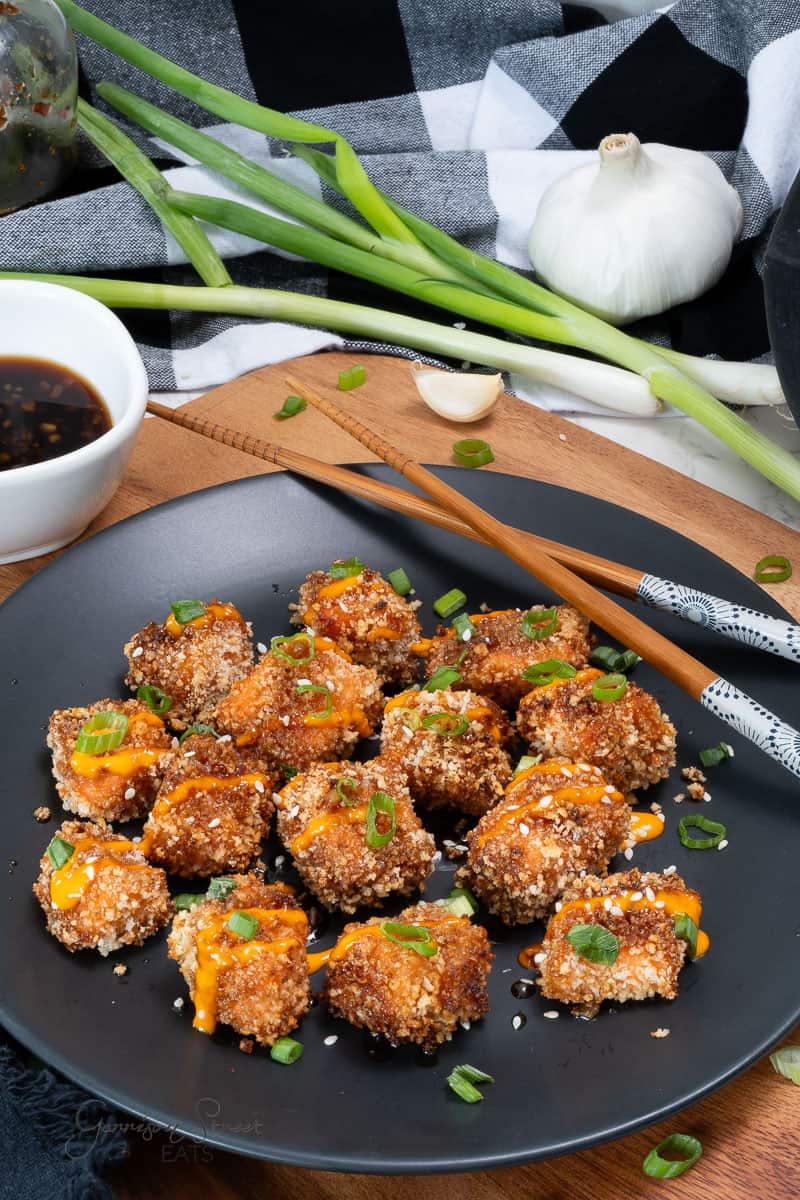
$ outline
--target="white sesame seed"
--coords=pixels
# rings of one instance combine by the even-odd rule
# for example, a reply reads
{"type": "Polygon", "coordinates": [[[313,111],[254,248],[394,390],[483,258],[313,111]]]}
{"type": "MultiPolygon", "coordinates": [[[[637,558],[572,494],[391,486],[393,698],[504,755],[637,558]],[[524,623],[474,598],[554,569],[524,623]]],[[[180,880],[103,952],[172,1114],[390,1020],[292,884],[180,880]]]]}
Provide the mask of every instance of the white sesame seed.
{"type": "Polygon", "coordinates": [[[299,804],[296,804],[289,810],[288,817],[293,818],[299,814],[300,808],[299,804]]]}
{"type": "Polygon", "coordinates": [[[227,743],[232,741],[232,736],[229,734],[224,734],[217,738],[217,744],[227,743]]]}
{"type": "Polygon", "coordinates": [[[517,1013],[512,1019],[512,1027],[516,1030],[522,1027],[523,1023],[523,1017],[517,1013]]]}
{"type": "Polygon", "coordinates": [[[665,823],[665,814],[661,811],[659,811],[654,814],[656,817],[662,824],[665,823]]]}
{"type": "Polygon", "coordinates": [[[256,647],[259,654],[264,654],[268,651],[266,645],[262,642],[258,642],[256,647]]]}
{"type": "Polygon", "coordinates": [[[547,955],[543,952],[540,952],[535,955],[533,960],[534,964],[538,964],[544,961],[547,955]]]}
{"type": "Polygon", "coordinates": [[[442,858],[442,854],[440,850],[436,850],[432,857],[432,862],[436,863],[440,862],[442,858]]]}
{"type": "Polygon", "coordinates": [[[645,889],[645,895],[650,902],[655,901],[655,894],[652,888],[648,886],[645,889]]]}
{"type": "Polygon", "coordinates": [[[215,828],[221,824],[221,818],[217,817],[210,821],[208,827],[211,828],[215,828]]]}
{"type": "Polygon", "coordinates": [[[519,823],[519,832],[524,835],[528,835],[530,831],[529,826],[523,822],[519,823]]]}
{"type": "Polygon", "coordinates": [[[568,778],[572,778],[573,772],[565,767],[560,767],[560,773],[568,778]]]}
{"type": "Polygon", "coordinates": [[[512,968],[506,968],[501,971],[501,973],[506,974],[511,972],[512,968]]]}
{"type": "Polygon", "coordinates": [[[134,649],[131,656],[133,658],[137,658],[142,655],[144,651],[143,647],[139,646],[134,649]]]}
{"type": "Polygon", "coordinates": [[[191,750],[184,752],[184,758],[190,758],[195,756],[197,751],[191,750]]]}
{"type": "Polygon", "coordinates": [[[282,796],[277,792],[272,792],[272,798],[273,802],[280,806],[282,802],[282,796]]]}
{"type": "Polygon", "coordinates": [[[297,686],[312,686],[312,681],[307,678],[302,678],[297,680],[297,686]]]}
{"type": "Polygon", "coordinates": [[[659,901],[655,901],[655,907],[658,909],[663,909],[665,906],[665,902],[662,900],[657,900],[659,901]]]}
{"type": "Polygon", "coordinates": [[[559,1016],[559,1012],[555,1010],[548,1010],[542,1013],[544,1018],[551,1019],[557,1019],[559,1016]]]}
{"type": "Polygon", "coordinates": [[[255,790],[260,794],[264,794],[265,790],[263,782],[260,780],[254,780],[254,786],[255,790]]]}
{"type": "Polygon", "coordinates": [[[567,441],[567,435],[563,433],[559,433],[558,437],[560,441],[565,442],[567,441]]]}
{"type": "Polygon", "coordinates": [[[722,839],[716,848],[719,850],[723,850],[729,845],[728,839],[722,839]]]}
{"type": "Polygon", "coordinates": [[[277,870],[284,864],[285,860],[285,855],[279,855],[275,857],[274,865],[277,870]]]}
{"type": "Polygon", "coordinates": [[[539,809],[543,809],[548,807],[552,804],[553,800],[553,795],[547,795],[549,796],[542,797],[538,804],[539,809]]]}
{"type": "Polygon", "coordinates": [[[289,716],[285,714],[279,716],[279,719],[284,726],[288,727],[289,723],[289,716]]]}
{"type": "Polygon", "coordinates": [[[677,869],[675,865],[670,865],[663,870],[663,875],[668,876],[676,873],[677,869]]]}
{"type": "Polygon", "coordinates": [[[469,1031],[471,1027],[471,1022],[468,1020],[463,1020],[459,1022],[461,1026],[465,1031],[469,1031]]]}
{"type": "Polygon", "coordinates": [[[640,901],[643,897],[643,893],[640,891],[634,891],[630,896],[631,902],[635,902],[640,901]]]}
{"type": "Polygon", "coordinates": [[[618,905],[612,905],[610,909],[610,913],[615,916],[620,917],[624,915],[623,909],[618,905]]]}
{"type": "Polygon", "coordinates": [[[611,804],[611,800],[609,796],[605,796],[601,797],[601,802],[606,805],[610,805],[611,804]]]}
{"type": "Polygon", "coordinates": [[[561,901],[557,901],[555,905],[555,910],[556,912],[560,912],[563,906],[561,901]]]}
{"type": "Polygon", "coordinates": [[[626,860],[630,861],[633,857],[633,851],[631,847],[627,847],[623,853],[626,860]]]}
{"type": "Polygon", "coordinates": [[[338,1040],[338,1035],[330,1035],[324,1038],[324,1046],[333,1046],[338,1040]]]}
{"type": "Polygon", "coordinates": [[[171,741],[171,749],[178,749],[180,745],[179,739],[177,737],[173,737],[171,741]]]}
{"type": "Polygon", "coordinates": [[[128,787],[124,794],[124,800],[130,800],[134,799],[136,795],[136,791],[134,787],[128,787]]]}
{"type": "Polygon", "coordinates": [[[650,1036],[655,1039],[662,1039],[668,1037],[670,1033],[670,1029],[666,1027],[660,1027],[650,1032],[650,1036]]]}
{"type": "Polygon", "coordinates": [[[605,911],[610,911],[612,907],[612,900],[607,896],[603,901],[603,906],[605,911]]]}
{"type": "Polygon", "coordinates": [[[711,800],[711,796],[706,790],[703,795],[703,801],[706,802],[710,802],[711,800]]]}
{"type": "Polygon", "coordinates": [[[178,996],[173,1002],[173,1008],[179,1010],[183,1008],[184,1004],[184,999],[178,996]]]}
{"type": "Polygon", "coordinates": [[[639,840],[646,839],[649,832],[645,829],[640,828],[635,831],[635,837],[639,840]]]}

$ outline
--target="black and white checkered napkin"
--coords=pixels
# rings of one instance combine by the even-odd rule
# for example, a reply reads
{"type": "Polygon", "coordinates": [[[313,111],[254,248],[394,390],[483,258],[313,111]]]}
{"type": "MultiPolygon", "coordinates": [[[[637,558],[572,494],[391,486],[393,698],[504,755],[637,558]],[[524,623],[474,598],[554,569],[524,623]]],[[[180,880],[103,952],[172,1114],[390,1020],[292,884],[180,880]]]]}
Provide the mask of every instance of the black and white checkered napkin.
{"type": "MultiPolygon", "coordinates": [[[[277,5],[243,0],[84,0],[87,7],[192,70],[253,100],[336,129],[353,142],[374,181],[406,205],[478,250],[525,270],[527,237],[540,194],[556,176],[589,159],[605,133],[633,130],[642,141],[661,141],[710,153],[742,195],[746,215],[742,236],[724,279],[705,296],[640,329],[691,353],[758,359],[769,352],[760,275],[766,237],[800,162],[800,2],[791,0],[680,0],[667,10],[608,24],[593,10],[547,0],[307,0],[277,5]]],[[[0,262],[5,268],[105,274],[148,280],[196,282],[179,249],[131,188],[87,148],[68,195],[0,219],[0,262]]],[[[154,390],[203,389],[266,363],[327,347],[354,345],[326,332],[259,321],[178,313],[129,313],[124,316],[140,345],[154,390]]],[[[235,234],[212,234],[236,282],[283,288],[447,320],[441,312],[317,266],[279,255],[235,234]]],[[[261,135],[222,123],[81,36],[79,43],[85,95],[95,101],[94,83],[112,78],[315,192],[320,186],[308,167],[285,157],[261,135]]],[[[176,187],[242,198],[237,189],[155,142],[136,134],[176,187]]],[[[527,388],[530,398],[563,412],[593,408],[554,390],[527,388]]]]}

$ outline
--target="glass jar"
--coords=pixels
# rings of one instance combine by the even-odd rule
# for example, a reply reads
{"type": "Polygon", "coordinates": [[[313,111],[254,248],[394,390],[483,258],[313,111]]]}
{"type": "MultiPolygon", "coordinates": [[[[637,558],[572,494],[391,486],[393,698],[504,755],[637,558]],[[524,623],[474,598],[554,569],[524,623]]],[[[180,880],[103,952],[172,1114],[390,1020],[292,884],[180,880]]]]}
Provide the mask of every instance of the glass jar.
{"type": "Polygon", "coordinates": [[[0,214],[37,201],[61,184],[73,165],[77,98],[77,58],[72,34],[54,0],[0,0],[0,214]]]}

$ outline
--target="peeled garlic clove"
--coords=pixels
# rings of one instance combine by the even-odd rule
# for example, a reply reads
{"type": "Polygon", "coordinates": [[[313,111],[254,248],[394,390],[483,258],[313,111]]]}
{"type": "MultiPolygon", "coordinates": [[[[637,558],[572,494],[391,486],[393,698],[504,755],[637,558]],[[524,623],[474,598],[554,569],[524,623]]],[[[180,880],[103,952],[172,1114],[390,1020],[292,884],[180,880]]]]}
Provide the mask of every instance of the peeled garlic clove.
{"type": "Polygon", "coordinates": [[[725,269],[742,222],[742,206],[737,192],[729,185],[715,163],[703,154],[656,143],[641,144],[633,133],[607,136],[600,144],[598,161],[570,172],[553,183],[542,196],[530,236],[529,254],[537,274],[547,286],[609,321],[620,324],[660,312],[702,294],[718,280],[725,269]]]}
{"type": "Polygon", "coordinates": [[[454,373],[416,367],[412,369],[412,377],[422,400],[439,416],[452,421],[465,423],[477,421],[492,409],[502,389],[502,374],[454,373]]]}

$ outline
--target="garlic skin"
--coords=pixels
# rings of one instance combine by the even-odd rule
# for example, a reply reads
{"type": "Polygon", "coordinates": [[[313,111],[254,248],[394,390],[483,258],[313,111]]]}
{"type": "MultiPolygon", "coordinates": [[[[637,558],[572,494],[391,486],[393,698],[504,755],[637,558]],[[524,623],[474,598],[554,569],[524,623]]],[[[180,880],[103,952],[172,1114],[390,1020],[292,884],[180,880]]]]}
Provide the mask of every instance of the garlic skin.
{"type": "Polygon", "coordinates": [[[702,294],[722,277],[744,217],[740,198],[714,162],[704,154],[657,143],[641,144],[633,133],[608,135],[599,145],[599,161],[573,170],[553,183],[542,196],[530,235],[529,256],[538,276],[551,289],[615,325],[657,313],[702,294]]]}
{"type": "Polygon", "coordinates": [[[454,373],[433,369],[427,369],[412,365],[412,376],[419,395],[426,405],[439,416],[454,422],[467,423],[479,420],[493,408],[502,390],[502,374],[454,373]]]}

